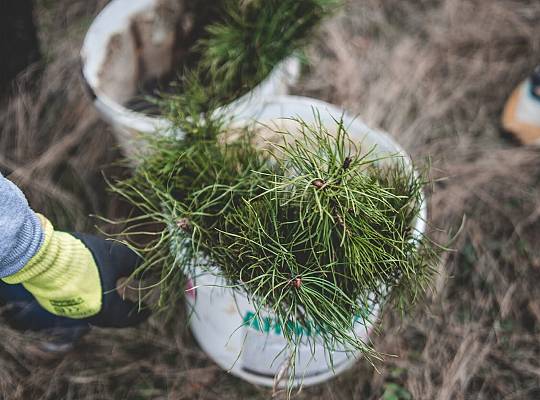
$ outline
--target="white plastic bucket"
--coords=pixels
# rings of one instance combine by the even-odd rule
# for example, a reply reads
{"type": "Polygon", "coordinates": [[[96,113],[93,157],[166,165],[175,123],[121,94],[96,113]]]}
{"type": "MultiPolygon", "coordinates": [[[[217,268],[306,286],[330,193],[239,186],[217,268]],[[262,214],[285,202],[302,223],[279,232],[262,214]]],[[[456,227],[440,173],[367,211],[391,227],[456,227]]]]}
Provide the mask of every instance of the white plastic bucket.
{"type": "MultiPolygon", "coordinates": [[[[190,324],[193,334],[204,351],[219,365],[233,374],[254,384],[273,386],[275,377],[281,372],[288,357],[283,351],[287,343],[281,334],[283,327],[277,326],[269,312],[261,323],[249,318],[255,314],[255,308],[246,294],[223,287],[227,284],[217,273],[213,274],[199,269],[187,289],[188,310],[191,314],[190,324]]],[[[401,154],[408,165],[412,167],[410,159],[399,145],[385,133],[370,129],[364,123],[331,104],[309,98],[290,96],[280,96],[268,100],[237,115],[236,124],[245,124],[254,119],[267,125],[280,118],[299,117],[309,123],[315,122],[314,110],[318,111],[322,122],[330,128],[336,126],[335,120],[342,117],[351,139],[361,143],[369,148],[376,146],[374,155],[393,154],[401,154]]],[[[306,344],[300,346],[296,363],[294,384],[313,385],[327,380],[351,367],[360,354],[347,348],[332,353],[333,371],[328,362],[328,355],[319,341],[313,348],[306,344]]],[[[355,332],[359,339],[366,341],[378,314],[379,307],[375,303],[371,311],[372,317],[367,325],[357,321],[355,332]]],[[[418,237],[425,231],[426,207],[423,201],[420,215],[415,224],[415,233],[418,237]]],[[[287,381],[286,377],[277,385],[283,387],[287,381]]]]}
{"type": "MultiPolygon", "coordinates": [[[[173,51],[175,43],[175,30],[182,21],[181,3],[176,0],[113,0],[100,12],[91,25],[86,35],[81,52],[82,73],[88,92],[101,116],[112,125],[122,148],[129,155],[133,154],[133,138],[137,132],[152,133],[165,130],[170,126],[165,119],[136,112],[125,107],[125,103],[135,95],[139,85],[146,80],[158,78],[173,68],[173,51]]],[[[227,106],[232,111],[249,108],[249,104],[259,102],[268,96],[286,94],[288,86],[296,81],[299,75],[300,65],[298,58],[291,56],[274,68],[267,78],[251,91],[227,106]]]]}

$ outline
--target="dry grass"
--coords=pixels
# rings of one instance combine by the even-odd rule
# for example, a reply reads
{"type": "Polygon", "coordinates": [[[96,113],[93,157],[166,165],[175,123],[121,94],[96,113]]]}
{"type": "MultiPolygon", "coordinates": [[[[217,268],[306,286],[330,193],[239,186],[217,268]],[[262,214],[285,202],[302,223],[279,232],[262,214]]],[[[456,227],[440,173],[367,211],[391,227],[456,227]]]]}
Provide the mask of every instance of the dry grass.
{"type": "MultiPolygon", "coordinates": [[[[396,384],[417,399],[540,399],[540,290],[536,283],[540,278],[539,220],[540,216],[540,158],[537,150],[517,147],[500,136],[499,115],[507,95],[540,59],[540,4],[534,0],[351,0],[347,11],[328,23],[318,45],[310,50],[313,66],[296,91],[325,99],[358,113],[368,124],[387,129],[418,159],[430,158],[436,182],[430,200],[433,227],[456,229],[465,214],[467,221],[454,246],[457,250],[445,259],[433,292],[402,323],[397,315],[385,314],[382,334],[374,339],[379,350],[399,357],[389,357],[376,373],[362,360],[352,370],[330,382],[301,392],[299,399],[383,399],[396,384]]],[[[36,210],[45,211],[64,228],[90,229],[94,222],[83,217],[90,212],[113,217],[127,212],[126,207],[106,193],[100,171],[118,157],[109,128],[99,120],[83,96],[78,80],[78,48],[89,19],[106,1],[64,0],[40,3],[39,13],[50,61],[38,89],[23,88],[0,113],[0,168],[13,172],[12,177],[22,184],[36,210]]],[[[2,327],[0,395],[7,399],[215,399],[270,398],[270,391],[245,384],[218,369],[196,346],[184,325],[184,316],[180,307],[175,325],[155,318],[140,328],[120,331],[96,330],[84,340],[79,350],[58,361],[38,361],[28,350],[29,338],[2,327]]],[[[123,173],[120,169],[107,167],[107,173],[123,173]]],[[[435,228],[433,235],[443,237],[435,228]]]]}

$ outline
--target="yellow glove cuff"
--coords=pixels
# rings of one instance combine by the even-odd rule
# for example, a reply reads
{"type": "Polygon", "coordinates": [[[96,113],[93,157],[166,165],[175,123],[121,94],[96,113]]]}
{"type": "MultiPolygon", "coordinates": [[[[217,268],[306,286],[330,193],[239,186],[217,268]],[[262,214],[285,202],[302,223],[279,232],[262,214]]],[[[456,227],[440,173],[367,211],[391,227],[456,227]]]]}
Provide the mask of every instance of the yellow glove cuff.
{"type": "Polygon", "coordinates": [[[102,289],[98,269],[92,254],[88,248],[79,240],[67,233],[54,231],[52,224],[43,216],[38,214],[44,229],[44,242],[38,251],[25,267],[18,272],[2,279],[9,284],[22,283],[27,290],[32,293],[41,306],[53,314],[77,319],[89,317],[96,314],[101,310],[102,302],[102,289]]]}

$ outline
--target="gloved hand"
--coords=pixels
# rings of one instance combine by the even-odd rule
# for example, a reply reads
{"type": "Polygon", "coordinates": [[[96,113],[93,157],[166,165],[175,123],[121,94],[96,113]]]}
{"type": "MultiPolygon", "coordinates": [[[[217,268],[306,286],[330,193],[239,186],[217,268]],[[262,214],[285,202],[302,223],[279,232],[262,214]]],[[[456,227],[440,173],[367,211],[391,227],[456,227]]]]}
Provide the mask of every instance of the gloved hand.
{"type": "Polygon", "coordinates": [[[90,235],[72,234],[54,231],[50,222],[44,216],[39,216],[44,230],[44,241],[37,253],[20,271],[2,279],[9,284],[22,284],[46,311],[57,316],[81,320],[97,326],[110,327],[122,327],[134,325],[144,320],[149,314],[147,310],[139,311],[138,305],[122,299],[116,290],[118,278],[130,276],[140,262],[136,254],[123,245],[90,235]]]}
{"type": "Polygon", "coordinates": [[[109,327],[124,327],[136,325],[142,322],[148,318],[150,314],[149,309],[140,309],[139,304],[123,299],[117,291],[119,278],[128,278],[140,264],[142,260],[131,250],[126,246],[117,242],[104,239],[93,235],[83,234],[73,234],[73,236],[81,241],[91,252],[94,258],[99,273],[102,290],[102,303],[101,310],[94,316],[88,318],[89,323],[96,326],[109,327]]]}
{"type": "Polygon", "coordinates": [[[2,307],[1,312],[4,320],[11,328],[23,331],[27,330],[44,332],[49,334],[47,342],[43,343],[44,349],[60,351],[71,348],[76,342],[90,330],[90,326],[88,322],[83,320],[60,317],[50,313],[40,306],[31,293],[26,290],[22,284],[9,285],[0,280],[0,304],[2,307]]]}

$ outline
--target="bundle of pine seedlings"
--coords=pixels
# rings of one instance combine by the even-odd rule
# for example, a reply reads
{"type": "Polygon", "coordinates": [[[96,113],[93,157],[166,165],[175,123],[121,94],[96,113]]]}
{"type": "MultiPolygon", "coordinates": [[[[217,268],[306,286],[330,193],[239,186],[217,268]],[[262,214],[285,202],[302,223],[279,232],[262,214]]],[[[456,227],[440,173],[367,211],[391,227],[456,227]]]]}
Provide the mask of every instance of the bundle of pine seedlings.
{"type": "MultiPolygon", "coordinates": [[[[280,326],[299,325],[317,333],[316,337],[329,352],[342,347],[359,351],[370,360],[378,355],[370,344],[358,339],[354,332],[355,324],[370,321],[374,307],[392,304],[400,308],[413,304],[430,283],[437,257],[432,245],[415,227],[422,205],[422,181],[400,155],[377,157],[376,148],[364,148],[351,140],[342,121],[336,120],[334,126],[324,126],[318,117],[315,124],[294,118],[274,131],[272,143],[261,143],[261,129],[273,129],[254,125],[238,128],[228,124],[225,119],[194,114],[192,119],[183,119],[178,128],[187,133],[182,141],[171,135],[150,139],[151,150],[144,155],[132,178],[117,183],[114,189],[138,208],[142,215],[132,219],[126,232],[131,246],[142,255],[145,261],[138,271],[145,279],[153,279],[161,294],[158,307],[166,308],[177,302],[184,292],[185,276],[196,276],[196,268],[214,273],[216,267],[228,286],[247,294],[258,313],[273,313],[280,326]]],[[[283,330],[293,352],[303,338],[294,330],[283,330]]]]}
{"type": "Polygon", "coordinates": [[[205,82],[221,83],[227,86],[222,94],[231,94],[249,90],[267,76],[277,64],[309,41],[314,29],[340,4],[340,0],[224,0],[220,6],[221,19],[206,27],[206,33],[195,43],[194,50],[199,57],[199,74],[203,73],[205,82]]]}
{"type": "Polygon", "coordinates": [[[134,109],[142,111],[150,111],[145,108],[158,106],[159,112],[166,114],[170,99],[180,97],[175,101],[180,101],[201,87],[214,99],[219,99],[222,105],[227,104],[253,89],[266,78],[278,64],[308,43],[319,24],[339,7],[341,0],[220,0],[216,1],[186,2],[184,12],[191,16],[192,26],[185,35],[183,47],[179,52],[182,56],[172,72],[163,78],[163,82],[148,82],[141,92],[150,96],[139,96],[131,100],[129,106],[134,109]],[[156,84],[159,91],[157,99],[155,96],[156,84]]]}

